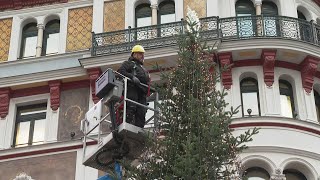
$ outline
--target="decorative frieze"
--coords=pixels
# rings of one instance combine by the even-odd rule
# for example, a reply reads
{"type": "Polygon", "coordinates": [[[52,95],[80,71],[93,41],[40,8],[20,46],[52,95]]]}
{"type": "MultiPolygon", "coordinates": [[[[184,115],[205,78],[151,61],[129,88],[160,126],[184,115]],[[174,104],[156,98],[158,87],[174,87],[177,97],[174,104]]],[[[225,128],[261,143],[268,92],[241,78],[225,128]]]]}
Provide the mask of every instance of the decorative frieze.
{"type": "Polygon", "coordinates": [[[117,1],[106,1],[104,4],[104,31],[107,32],[116,31],[125,29],[125,1],[123,0],[119,0],[117,1]]]}
{"type": "Polygon", "coordinates": [[[0,22],[0,61],[7,61],[8,59],[10,43],[11,32],[12,26],[12,18],[9,18],[5,19],[1,19],[0,22]]]}
{"type": "Polygon", "coordinates": [[[94,7],[90,6],[88,7],[84,7],[73,9],[69,9],[68,21],[67,40],[67,44],[66,51],[70,52],[71,51],[75,51],[87,49],[91,47],[92,39],[91,34],[92,30],[93,12],[93,8],[94,7]]]}
{"type": "Polygon", "coordinates": [[[219,53],[218,56],[219,61],[222,68],[222,83],[225,88],[229,90],[231,88],[232,82],[232,67],[231,65],[233,61],[232,58],[232,53],[230,52],[227,52],[223,53],[219,53]]]}
{"type": "Polygon", "coordinates": [[[92,68],[87,70],[89,76],[91,89],[92,99],[95,102],[93,103],[97,103],[100,100],[97,96],[96,98],[95,91],[95,82],[101,74],[101,72],[100,68],[92,68]]]}
{"type": "Polygon", "coordinates": [[[274,81],[274,68],[275,64],[276,50],[263,50],[261,56],[261,58],[263,65],[264,80],[266,85],[269,87],[271,87],[273,85],[274,81]]]}

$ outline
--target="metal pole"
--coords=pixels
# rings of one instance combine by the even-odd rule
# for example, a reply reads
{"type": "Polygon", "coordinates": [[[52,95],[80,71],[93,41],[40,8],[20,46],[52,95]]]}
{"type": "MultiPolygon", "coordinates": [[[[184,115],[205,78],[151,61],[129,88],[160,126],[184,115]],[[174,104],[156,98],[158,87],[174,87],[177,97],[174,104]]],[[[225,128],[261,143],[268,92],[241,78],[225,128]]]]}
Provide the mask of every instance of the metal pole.
{"type": "Polygon", "coordinates": [[[101,137],[101,133],[100,135],[101,129],[101,121],[99,121],[98,130],[98,144],[99,146],[101,142],[101,138],[100,140],[101,137]]]}
{"type": "Polygon", "coordinates": [[[157,133],[159,126],[159,109],[158,105],[159,101],[159,95],[157,91],[156,93],[156,97],[154,107],[156,111],[154,111],[154,116],[155,130],[157,133]]]}
{"type": "Polygon", "coordinates": [[[123,123],[127,122],[126,121],[126,107],[127,101],[126,103],[127,99],[127,88],[128,78],[125,77],[124,80],[125,85],[124,88],[124,102],[123,117],[123,123]]]}
{"type": "Polygon", "coordinates": [[[86,129],[86,125],[84,125],[85,127],[84,128],[85,130],[83,142],[83,157],[82,161],[84,161],[86,152],[86,136],[87,138],[86,129]]]}
{"type": "Polygon", "coordinates": [[[117,128],[116,120],[115,111],[114,104],[115,104],[112,100],[109,104],[109,108],[110,116],[112,124],[112,130],[118,129],[117,128]]]}
{"type": "Polygon", "coordinates": [[[91,36],[92,40],[91,46],[92,44],[91,51],[91,56],[95,56],[95,46],[94,48],[95,44],[95,33],[93,32],[91,32],[91,33],[92,38],[91,36]]]}

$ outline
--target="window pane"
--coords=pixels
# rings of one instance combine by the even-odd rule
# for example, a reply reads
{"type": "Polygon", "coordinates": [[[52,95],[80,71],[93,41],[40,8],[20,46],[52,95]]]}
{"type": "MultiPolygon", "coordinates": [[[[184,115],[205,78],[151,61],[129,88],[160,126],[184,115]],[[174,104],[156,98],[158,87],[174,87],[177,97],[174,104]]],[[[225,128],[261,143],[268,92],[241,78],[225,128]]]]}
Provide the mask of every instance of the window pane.
{"type": "Polygon", "coordinates": [[[17,123],[16,128],[16,132],[15,136],[16,138],[14,141],[14,145],[18,145],[19,146],[23,143],[24,145],[39,144],[44,142],[45,126],[46,113],[47,107],[47,103],[42,103],[40,104],[36,104],[17,107],[17,112],[16,119],[17,123]]]}
{"type": "Polygon", "coordinates": [[[42,120],[36,120],[34,126],[33,141],[32,145],[33,144],[39,144],[43,143],[44,139],[45,129],[45,121],[44,119],[42,120]]]}
{"type": "Polygon", "coordinates": [[[244,179],[251,180],[269,180],[270,178],[270,176],[267,171],[262,168],[256,167],[252,167],[254,168],[249,168],[249,169],[245,171],[245,174],[244,179]]]}
{"type": "Polygon", "coordinates": [[[244,112],[244,116],[248,116],[249,115],[247,111],[249,109],[253,110],[252,111],[251,115],[259,115],[258,100],[258,94],[255,92],[250,92],[246,93],[242,93],[243,107],[244,112]]]}
{"type": "Polygon", "coordinates": [[[292,114],[293,114],[291,104],[291,100],[290,96],[282,95],[280,95],[280,96],[281,112],[282,116],[291,118],[293,117],[292,114]]]}
{"type": "Polygon", "coordinates": [[[19,145],[19,147],[23,146],[27,146],[28,145],[29,135],[30,125],[30,121],[26,122],[22,122],[17,124],[17,131],[15,144],[18,145],[19,145]]]}
{"type": "Polygon", "coordinates": [[[37,36],[33,36],[29,37],[25,37],[24,42],[23,53],[23,57],[35,57],[36,53],[36,52],[37,36]]]}
{"type": "Polygon", "coordinates": [[[49,34],[48,37],[46,47],[46,54],[54,54],[58,52],[59,44],[59,33],[51,33],[53,34],[49,34]]]}
{"type": "Polygon", "coordinates": [[[145,17],[143,18],[138,18],[137,21],[137,27],[150,26],[151,24],[151,17],[145,17]]]}
{"type": "Polygon", "coordinates": [[[168,14],[164,15],[161,15],[161,24],[166,23],[175,22],[175,14],[168,14]]]}
{"type": "Polygon", "coordinates": [[[58,52],[59,44],[59,39],[60,25],[60,21],[58,20],[53,20],[47,23],[44,31],[43,44],[42,55],[53,54],[54,54],[58,52]]]}
{"type": "Polygon", "coordinates": [[[286,179],[289,180],[307,180],[307,177],[306,179],[305,175],[298,171],[293,169],[290,169],[286,170],[282,173],[285,174],[286,179]]]}

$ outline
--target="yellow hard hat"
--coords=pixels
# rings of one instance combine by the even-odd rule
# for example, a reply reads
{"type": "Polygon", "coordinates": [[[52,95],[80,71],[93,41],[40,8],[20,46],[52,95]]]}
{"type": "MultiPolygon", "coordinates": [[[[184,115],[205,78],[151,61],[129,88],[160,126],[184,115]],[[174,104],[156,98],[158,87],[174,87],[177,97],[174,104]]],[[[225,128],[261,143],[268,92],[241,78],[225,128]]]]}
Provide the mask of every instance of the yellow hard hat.
{"type": "Polygon", "coordinates": [[[144,53],[145,52],[144,48],[140,45],[135,45],[132,49],[132,53],[140,52],[144,53]]]}

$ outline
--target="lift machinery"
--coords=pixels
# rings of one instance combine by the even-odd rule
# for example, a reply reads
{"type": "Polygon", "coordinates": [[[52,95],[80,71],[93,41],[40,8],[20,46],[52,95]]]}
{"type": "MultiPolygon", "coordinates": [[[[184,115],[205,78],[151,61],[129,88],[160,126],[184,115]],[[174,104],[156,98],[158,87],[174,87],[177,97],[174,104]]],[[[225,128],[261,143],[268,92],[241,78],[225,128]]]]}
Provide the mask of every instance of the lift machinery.
{"type": "MultiPolygon", "coordinates": [[[[143,152],[145,145],[146,136],[153,134],[156,130],[158,126],[158,111],[156,107],[152,108],[131,100],[127,98],[127,84],[130,79],[108,68],[96,81],[96,96],[102,99],[96,104],[86,113],[86,117],[81,121],[81,129],[84,133],[83,146],[83,165],[104,171],[112,169],[115,161],[124,158],[132,161],[138,158],[143,152]],[[127,101],[137,104],[137,105],[154,111],[154,115],[151,119],[153,120],[152,130],[146,130],[128,123],[126,121],[126,105],[127,101]],[[101,135],[101,125],[103,122],[107,122],[111,124],[111,132],[107,135],[101,135]],[[123,110],[122,122],[120,125],[116,120],[116,109],[120,107],[122,104],[123,110]],[[96,141],[97,145],[89,152],[87,145],[89,141],[93,142],[96,141]],[[105,116],[104,114],[103,109],[109,109],[105,116]]],[[[158,96],[157,92],[153,90],[153,94],[155,97],[155,101],[158,101],[158,96]]]]}

